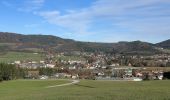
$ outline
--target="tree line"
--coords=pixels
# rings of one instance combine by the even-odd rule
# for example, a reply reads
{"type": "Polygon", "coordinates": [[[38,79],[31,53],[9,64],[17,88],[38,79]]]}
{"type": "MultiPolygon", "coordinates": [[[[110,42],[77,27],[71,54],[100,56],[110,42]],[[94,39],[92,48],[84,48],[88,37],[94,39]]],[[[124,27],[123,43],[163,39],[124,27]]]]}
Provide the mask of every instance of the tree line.
{"type": "Polygon", "coordinates": [[[15,65],[3,63],[0,63],[0,81],[12,80],[20,78],[24,78],[25,74],[26,74],[26,70],[15,66],[15,65]]]}

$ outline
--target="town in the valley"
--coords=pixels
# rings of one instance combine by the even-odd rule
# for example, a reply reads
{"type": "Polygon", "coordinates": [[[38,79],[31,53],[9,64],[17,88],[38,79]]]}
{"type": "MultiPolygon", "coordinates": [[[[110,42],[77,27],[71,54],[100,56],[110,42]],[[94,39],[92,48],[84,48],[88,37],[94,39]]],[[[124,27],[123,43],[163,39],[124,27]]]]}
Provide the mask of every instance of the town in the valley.
{"type": "MultiPolygon", "coordinates": [[[[83,52],[76,51],[72,52],[68,52],[52,53],[48,52],[43,55],[44,58],[38,61],[36,61],[29,59],[25,58],[25,59],[12,62],[8,63],[14,65],[19,68],[24,69],[24,74],[23,78],[26,79],[81,79],[100,80],[123,80],[132,81],[153,80],[160,80],[167,79],[169,78],[170,64],[170,55],[168,54],[159,54],[142,56],[140,55],[135,55],[113,54],[109,54],[101,52],[93,52],[95,53],[83,52]]],[[[33,53],[34,55],[39,54],[37,53],[33,53]]]]}

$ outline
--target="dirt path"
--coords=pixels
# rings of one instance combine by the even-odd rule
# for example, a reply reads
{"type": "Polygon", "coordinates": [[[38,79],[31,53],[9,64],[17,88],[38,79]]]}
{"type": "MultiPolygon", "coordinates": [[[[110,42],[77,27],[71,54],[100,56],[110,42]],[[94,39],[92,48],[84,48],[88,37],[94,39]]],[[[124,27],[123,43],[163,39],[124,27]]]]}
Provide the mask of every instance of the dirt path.
{"type": "Polygon", "coordinates": [[[72,80],[71,83],[67,83],[58,85],[49,86],[45,87],[47,88],[57,87],[66,86],[79,83],[81,81],[77,80],[72,80]]]}

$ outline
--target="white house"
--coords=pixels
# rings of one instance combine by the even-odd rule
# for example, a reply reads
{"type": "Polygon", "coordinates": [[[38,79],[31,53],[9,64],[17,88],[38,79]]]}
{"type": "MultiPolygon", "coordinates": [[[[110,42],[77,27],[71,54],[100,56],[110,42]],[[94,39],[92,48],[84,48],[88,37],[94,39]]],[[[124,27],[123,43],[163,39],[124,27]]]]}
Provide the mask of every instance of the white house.
{"type": "Polygon", "coordinates": [[[41,78],[39,79],[45,80],[43,79],[48,79],[48,76],[43,75],[39,77],[41,78]]]}
{"type": "Polygon", "coordinates": [[[46,67],[50,68],[54,68],[56,66],[53,64],[46,64],[46,67]]]}
{"type": "Polygon", "coordinates": [[[14,61],[15,64],[21,64],[21,62],[19,61],[14,61]]]}

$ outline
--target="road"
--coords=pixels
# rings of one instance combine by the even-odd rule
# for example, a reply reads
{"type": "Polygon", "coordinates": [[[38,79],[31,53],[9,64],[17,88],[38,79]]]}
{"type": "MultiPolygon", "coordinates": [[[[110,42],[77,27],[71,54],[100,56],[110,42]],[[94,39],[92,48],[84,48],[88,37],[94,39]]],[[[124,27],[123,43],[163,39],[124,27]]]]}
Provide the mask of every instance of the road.
{"type": "Polygon", "coordinates": [[[79,83],[81,81],[77,80],[72,80],[71,83],[67,83],[58,85],[49,86],[45,87],[48,88],[59,87],[66,86],[79,83]]]}

